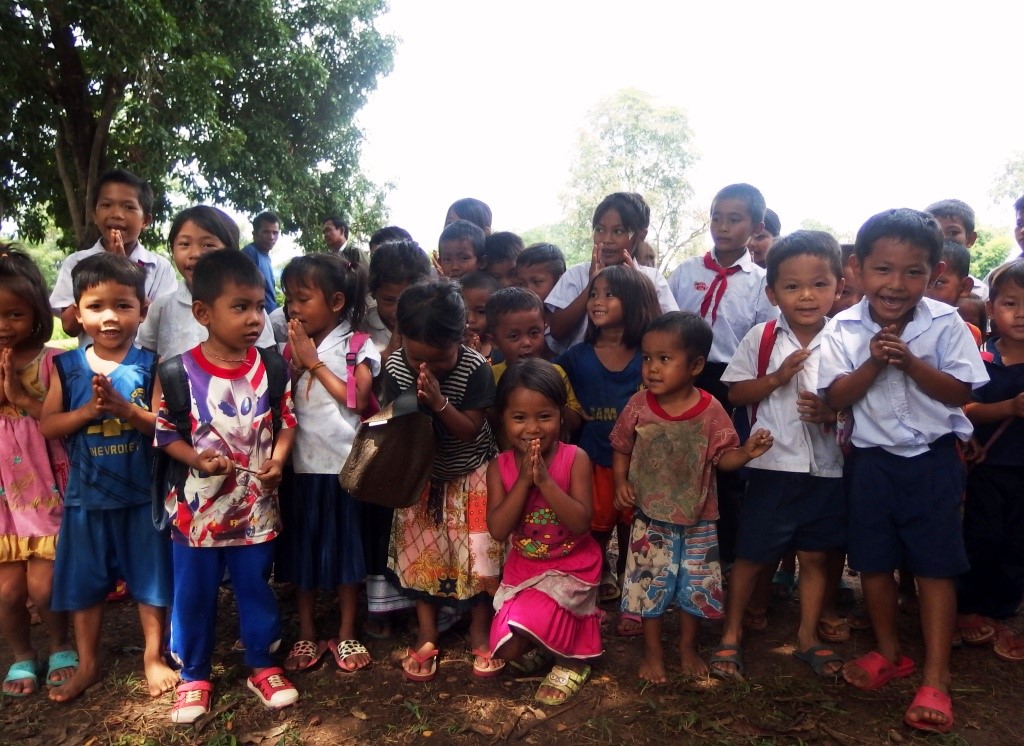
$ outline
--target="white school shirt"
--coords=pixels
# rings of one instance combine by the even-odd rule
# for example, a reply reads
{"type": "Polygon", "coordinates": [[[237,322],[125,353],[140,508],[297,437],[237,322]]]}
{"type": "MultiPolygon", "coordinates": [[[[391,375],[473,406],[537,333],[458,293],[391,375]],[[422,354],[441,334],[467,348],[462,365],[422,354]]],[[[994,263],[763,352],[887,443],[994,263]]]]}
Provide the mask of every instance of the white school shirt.
{"type": "MultiPolygon", "coordinates": [[[[590,284],[590,261],[569,267],[554,286],[545,300],[546,307],[553,311],[562,309],[570,305],[590,284]]],[[[666,280],[656,268],[643,265],[633,265],[653,282],[662,313],[680,310],[666,280]]],[[[575,332],[562,340],[552,339],[555,343],[553,351],[557,353],[563,352],[574,344],[583,341],[587,326],[587,317],[585,313],[575,332]]]]}
{"type": "MultiPolygon", "coordinates": [[[[952,433],[965,442],[971,435],[974,429],[960,407],[943,404],[928,396],[904,372],[893,366],[886,366],[863,397],[853,405],[854,426],[851,441],[855,447],[879,447],[898,456],[911,457],[926,452],[930,443],[952,433]]],[[[911,353],[933,367],[976,389],[988,382],[989,378],[972,334],[954,307],[922,297],[901,336],[911,353]]],[[[837,315],[827,325],[822,343],[817,387],[821,397],[836,379],[852,372],[870,357],[870,341],[881,329],[870,317],[868,299],[864,298],[861,302],[837,315]]]]}
{"type": "MultiPolygon", "coordinates": [[[[294,471],[298,473],[337,475],[348,458],[360,420],[360,415],[335,399],[307,369],[292,386],[292,406],[298,425],[293,449],[291,454],[294,471]]],[[[317,348],[319,358],[333,374],[348,383],[346,360],[352,333],[349,322],[343,322],[328,334],[317,348]]],[[[373,341],[368,338],[357,352],[356,364],[367,362],[374,377],[380,374],[380,356],[373,341]]]]}
{"type": "MultiPolygon", "coordinates": [[[[192,295],[185,282],[181,281],[174,292],[160,296],[152,304],[138,331],[135,342],[136,346],[156,352],[159,359],[163,360],[183,353],[193,348],[208,338],[207,329],[196,321],[192,312],[192,295]]],[[[256,347],[274,347],[274,338],[265,312],[264,327],[256,343],[256,347]]]]}
{"type": "MultiPolygon", "coordinates": [[[[821,342],[824,331],[820,331],[806,348],[811,352],[803,365],[803,369],[785,385],[778,388],[759,403],[752,429],[766,428],[773,434],[773,446],[768,452],[748,463],[751,468],[804,473],[819,477],[842,477],[843,459],[833,430],[826,431],[824,425],[801,422],[797,408],[800,391],[816,392],[821,342]]],[[[756,379],[758,354],[765,323],[754,326],[744,337],[720,380],[726,384],[756,379]]],[[[766,374],[770,374],[779,369],[787,356],[803,348],[783,316],[777,320],[775,340],[769,359],[766,374]]]]}
{"type": "MultiPolygon", "coordinates": [[[[145,291],[148,300],[152,301],[166,294],[174,292],[176,286],[175,273],[170,263],[166,258],[145,249],[138,241],[128,259],[142,266],[146,270],[145,291]]],[[[66,257],[62,263],[49,298],[49,302],[54,316],[59,317],[65,308],[75,304],[72,279],[72,271],[79,262],[88,257],[106,251],[98,239],[95,244],[90,248],[75,252],[66,257]]],[[[84,347],[92,342],[91,338],[83,332],[79,336],[79,346],[84,347]]]]}
{"type": "MultiPolygon", "coordinates": [[[[740,271],[728,277],[726,290],[718,307],[717,316],[712,324],[712,305],[703,318],[712,327],[713,337],[712,347],[708,358],[710,362],[729,363],[736,351],[740,341],[755,324],[768,321],[778,316],[778,311],[769,301],[765,292],[766,282],[765,270],[754,263],[746,250],[734,266],[739,266],[740,271]]],[[[701,303],[716,276],[715,272],[705,267],[702,255],[687,259],[679,265],[669,277],[668,282],[680,310],[693,312],[699,315],[701,303]]],[[[712,254],[717,262],[717,254],[713,249],[712,254]]]]}

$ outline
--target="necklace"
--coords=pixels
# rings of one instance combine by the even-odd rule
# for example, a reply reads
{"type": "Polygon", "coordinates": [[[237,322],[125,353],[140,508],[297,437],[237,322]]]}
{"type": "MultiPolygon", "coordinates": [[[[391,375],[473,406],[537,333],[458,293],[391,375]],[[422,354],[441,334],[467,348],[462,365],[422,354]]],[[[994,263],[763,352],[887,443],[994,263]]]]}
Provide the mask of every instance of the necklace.
{"type": "Polygon", "coordinates": [[[225,358],[209,352],[206,343],[202,342],[200,345],[206,357],[215,359],[219,361],[233,363],[242,363],[246,362],[246,358],[239,359],[225,358]]]}

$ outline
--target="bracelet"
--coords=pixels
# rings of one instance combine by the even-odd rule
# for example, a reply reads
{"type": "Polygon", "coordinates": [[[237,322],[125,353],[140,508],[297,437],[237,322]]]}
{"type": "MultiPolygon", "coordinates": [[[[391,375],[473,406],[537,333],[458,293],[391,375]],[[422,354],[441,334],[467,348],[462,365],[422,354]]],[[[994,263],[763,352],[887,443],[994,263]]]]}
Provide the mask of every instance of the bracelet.
{"type": "Polygon", "coordinates": [[[307,369],[311,375],[317,370],[323,367],[326,367],[326,363],[321,360],[316,363],[307,369]]]}
{"type": "Polygon", "coordinates": [[[448,407],[449,403],[449,399],[450,398],[446,397],[444,405],[438,410],[437,409],[436,414],[440,414],[442,412],[448,407]]]}

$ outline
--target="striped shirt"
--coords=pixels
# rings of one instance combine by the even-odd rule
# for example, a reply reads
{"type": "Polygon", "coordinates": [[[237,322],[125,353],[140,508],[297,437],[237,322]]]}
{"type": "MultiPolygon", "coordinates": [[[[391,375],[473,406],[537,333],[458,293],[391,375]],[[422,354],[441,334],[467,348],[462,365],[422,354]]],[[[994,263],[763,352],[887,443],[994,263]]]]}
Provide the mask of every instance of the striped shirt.
{"type": "MultiPolygon", "coordinates": [[[[438,380],[442,394],[448,398],[450,405],[461,411],[487,409],[495,403],[495,384],[491,368],[480,354],[461,345],[455,367],[438,380]]],[[[449,433],[432,412],[435,440],[435,457],[431,479],[450,481],[469,474],[496,455],[496,444],[490,425],[485,420],[475,440],[471,442],[459,440],[449,433]]],[[[386,401],[391,401],[404,391],[416,385],[418,372],[408,365],[402,348],[390,355],[385,363],[384,393],[386,401]]]]}

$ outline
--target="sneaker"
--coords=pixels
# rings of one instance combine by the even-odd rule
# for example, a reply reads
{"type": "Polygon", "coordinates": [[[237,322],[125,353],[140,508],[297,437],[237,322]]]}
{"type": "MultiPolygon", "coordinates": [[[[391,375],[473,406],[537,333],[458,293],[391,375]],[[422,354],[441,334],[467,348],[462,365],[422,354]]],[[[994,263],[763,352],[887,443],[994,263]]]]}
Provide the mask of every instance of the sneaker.
{"type": "Polygon", "coordinates": [[[177,686],[175,692],[175,701],[171,714],[171,721],[180,724],[189,724],[208,712],[213,688],[209,681],[199,680],[201,681],[183,682],[177,686]]]}
{"type": "Polygon", "coordinates": [[[277,709],[289,706],[295,703],[299,697],[299,693],[292,683],[285,677],[283,669],[279,667],[272,667],[265,669],[262,673],[247,678],[247,687],[258,696],[264,706],[273,709],[277,709]]]}

